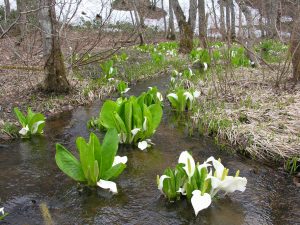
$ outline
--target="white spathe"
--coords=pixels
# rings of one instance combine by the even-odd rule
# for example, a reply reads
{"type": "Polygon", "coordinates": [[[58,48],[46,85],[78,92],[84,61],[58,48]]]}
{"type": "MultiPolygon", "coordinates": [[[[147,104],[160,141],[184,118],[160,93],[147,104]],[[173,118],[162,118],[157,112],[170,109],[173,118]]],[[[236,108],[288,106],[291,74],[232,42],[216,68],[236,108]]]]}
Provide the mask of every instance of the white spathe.
{"type": "Polygon", "coordinates": [[[190,178],[194,175],[195,169],[196,165],[195,167],[195,162],[193,158],[189,152],[185,151],[181,153],[179,158],[178,163],[181,163],[185,165],[183,168],[186,172],[189,178],[190,178]]]}
{"type": "Polygon", "coordinates": [[[0,207],[0,212],[3,216],[5,214],[4,209],[4,207],[3,207],[1,209],[0,207]]]}
{"type": "Polygon", "coordinates": [[[194,97],[190,92],[186,91],[185,93],[184,91],[184,95],[186,98],[186,100],[190,99],[188,100],[193,101],[194,97]]]}
{"type": "Polygon", "coordinates": [[[205,162],[205,163],[212,162],[213,164],[214,170],[215,168],[216,175],[215,177],[219,178],[217,179],[222,179],[223,173],[223,172],[225,168],[220,161],[217,160],[212,156],[208,158],[205,162]]]}
{"type": "Polygon", "coordinates": [[[127,156],[122,156],[124,157],[119,156],[115,156],[112,166],[114,166],[120,163],[125,164],[126,164],[128,160],[127,156]]]}
{"type": "Polygon", "coordinates": [[[148,147],[148,143],[145,141],[140,142],[138,144],[138,148],[143,151],[144,150],[148,147]]]}
{"type": "Polygon", "coordinates": [[[163,101],[163,97],[161,93],[159,92],[157,92],[157,98],[160,99],[158,100],[162,102],[163,101]]]}
{"type": "Polygon", "coordinates": [[[29,128],[27,124],[26,126],[22,128],[19,132],[20,134],[24,136],[27,135],[28,131],[29,133],[29,128]]]}
{"type": "Polygon", "coordinates": [[[204,67],[204,70],[205,72],[208,68],[208,64],[205,62],[203,63],[204,67]]]}
{"type": "Polygon", "coordinates": [[[148,130],[147,129],[147,117],[144,117],[143,128],[144,131],[148,130]]]}
{"type": "Polygon", "coordinates": [[[184,188],[179,188],[177,192],[183,194],[181,195],[186,195],[186,192],[184,188]]]}
{"type": "Polygon", "coordinates": [[[193,94],[194,98],[198,98],[200,96],[200,92],[198,91],[194,91],[193,94]]]}
{"type": "Polygon", "coordinates": [[[108,189],[114,194],[118,193],[116,183],[111,181],[101,180],[101,179],[97,182],[97,186],[98,186],[104,189],[108,189]]]}
{"type": "Polygon", "coordinates": [[[167,97],[171,97],[175,99],[176,100],[178,100],[178,98],[177,94],[173,93],[171,93],[167,95],[167,97]]]}
{"type": "Polygon", "coordinates": [[[163,183],[164,179],[166,179],[170,178],[170,177],[166,175],[162,175],[159,179],[158,188],[163,194],[163,183]]]}
{"type": "Polygon", "coordinates": [[[42,124],[46,122],[44,121],[39,121],[33,124],[31,133],[34,134],[36,134],[37,130],[38,132],[38,127],[42,124]]]}
{"type": "Polygon", "coordinates": [[[134,136],[142,129],[138,128],[133,128],[135,129],[131,130],[132,135],[134,136]]]}
{"type": "Polygon", "coordinates": [[[123,94],[127,93],[130,89],[131,88],[126,88],[125,90],[120,93],[123,94]]]}
{"type": "Polygon", "coordinates": [[[211,196],[209,194],[205,193],[202,195],[200,190],[194,190],[192,193],[191,203],[194,209],[196,217],[200,211],[209,207],[211,203],[211,196]]]}

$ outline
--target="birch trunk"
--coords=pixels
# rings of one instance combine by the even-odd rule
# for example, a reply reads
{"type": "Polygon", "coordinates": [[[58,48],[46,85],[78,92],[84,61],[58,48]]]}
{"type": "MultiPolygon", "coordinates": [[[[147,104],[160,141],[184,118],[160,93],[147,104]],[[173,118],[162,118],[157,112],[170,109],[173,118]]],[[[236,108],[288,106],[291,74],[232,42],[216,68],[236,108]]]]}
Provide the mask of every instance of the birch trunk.
{"type": "Polygon", "coordinates": [[[223,41],[224,40],[226,39],[226,35],[225,20],[224,8],[224,4],[223,0],[221,0],[219,1],[220,11],[220,29],[223,41]]]}
{"type": "Polygon", "coordinates": [[[203,0],[198,0],[198,4],[199,22],[199,37],[202,43],[202,45],[205,49],[207,47],[206,42],[207,33],[206,30],[206,20],[205,5],[205,1],[203,0]]]}
{"type": "Polygon", "coordinates": [[[10,8],[10,4],[9,0],[4,0],[5,6],[5,17],[8,18],[10,17],[10,12],[11,12],[10,8]]]}
{"type": "Polygon", "coordinates": [[[193,31],[194,33],[196,24],[197,10],[197,0],[190,0],[189,15],[189,22],[191,26],[192,31],[193,31]]]}
{"type": "Polygon", "coordinates": [[[42,84],[43,88],[46,92],[50,92],[61,93],[69,91],[70,87],[69,83],[66,77],[66,72],[63,59],[63,55],[61,51],[59,38],[58,31],[58,26],[55,11],[55,0],[40,0],[40,4],[41,9],[39,12],[39,21],[42,32],[43,48],[44,57],[45,61],[44,67],[45,77],[44,83],[42,84]]]}
{"type": "Polygon", "coordinates": [[[231,38],[233,41],[236,37],[236,28],[235,30],[236,26],[235,15],[235,10],[234,1],[232,0],[230,0],[230,4],[231,20],[231,38]]]}

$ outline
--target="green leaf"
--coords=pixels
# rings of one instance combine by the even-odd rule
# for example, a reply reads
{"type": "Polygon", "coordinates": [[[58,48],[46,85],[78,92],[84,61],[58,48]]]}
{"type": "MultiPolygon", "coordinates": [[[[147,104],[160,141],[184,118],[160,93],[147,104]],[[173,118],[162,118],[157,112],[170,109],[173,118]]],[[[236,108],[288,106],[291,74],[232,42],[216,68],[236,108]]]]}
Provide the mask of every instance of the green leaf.
{"type": "Polygon", "coordinates": [[[82,169],[86,178],[91,178],[91,168],[94,168],[94,162],[95,160],[94,153],[93,149],[91,145],[86,143],[85,139],[81,137],[78,137],[76,140],[76,144],[79,151],[80,158],[80,162],[82,167],[82,169]]]}
{"type": "Polygon", "coordinates": [[[117,129],[109,129],[106,134],[105,136],[101,147],[102,163],[101,167],[103,174],[109,169],[111,168],[116,154],[117,153],[119,140],[117,131],[115,130],[117,129]]]}
{"type": "Polygon", "coordinates": [[[102,167],[102,160],[101,149],[101,145],[99,140],[97,136],[93,133],[90,134],[90,139],[89,141],[90,145],[93,149],[95,160],[97,160],[98,164],[98,176],[101,177],[102,170],[101,165],[102,167]]]}
{"type": "Polygon", "coordinates": [[[158,127],[161,121],[162,116],[163,112],[162,108],[160,104],[156,104],[149,106],[149,109],[152,115],[152,126],[154,130],[158,127]]]}
{"type": "Polygon", "coordinates": [[[105,180],[112,180],[118,177],[123,171],[126,167],[126,164],[120,163],[112,167],[106,171],[104,173],[102,177],[101,178],[105,180]]]}
{"type": "Polygon", "coordinates": [[[28,126],[31,133],[31,134],[42,133],[43,129],[45,125],[45,119],[44,115],[43,115],[39,113],[35,114],[31,114],[31,116],[29,120],[28,121],[28,126]],[[41,122],[42,121],[44,122],[41,122]]]}
{"type": "Polygon", "coordinates": [[[24,127],[27,125],[27,120],[26,118],[20,110],[16,107],[15,106],[14,111],[19,121],[23,128],[24,127]]]}
{"type": "Polygon", "coordinates": [[[113,116],[114,112],[116,112],[119,106],[118,105],[118,104],[110,100],[107,100],[103,105],[100,114],[100,122],[104,127],[108,129],[110,128],[114,128],[115,126],[114,119],[113,121],[113,116]]]}
{"type": "Polygon", "coordinates": [[[60,144],[56,144],[56,153],[55,157],[56,163],[61,170],[67,175],[73,179],[77,181],[82,181],[80,182],[86,181],[84,174],[82,170],[80,162],[66,149],[61,145],[60,144]]]}

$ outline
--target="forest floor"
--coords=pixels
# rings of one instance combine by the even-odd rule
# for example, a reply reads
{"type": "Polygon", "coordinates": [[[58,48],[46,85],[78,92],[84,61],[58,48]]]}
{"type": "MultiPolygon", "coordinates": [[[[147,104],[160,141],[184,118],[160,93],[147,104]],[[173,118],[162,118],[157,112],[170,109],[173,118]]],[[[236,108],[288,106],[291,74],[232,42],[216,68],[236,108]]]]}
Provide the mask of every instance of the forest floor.
{"type": "Polygon", "coordinates": [[[193,116],[193,121],[199,129],[206,133],[215,135],[221,143],[225,140],[227,144],[254,158],[263,159],[281,160],[300,156],[300,82],[293,89],[294,81],[287,80],[285,86],[281,84],[281,88],[275,88],[275,81],[278,71],[272,71],[266,68],[240,68],[232,70],[228,75],[228,82],[210,79],[196,84],[196,88],[201,90],[200,106],[197,112],[193,116]],[[217,90],[212,96],[212,90],[217,90]]]}

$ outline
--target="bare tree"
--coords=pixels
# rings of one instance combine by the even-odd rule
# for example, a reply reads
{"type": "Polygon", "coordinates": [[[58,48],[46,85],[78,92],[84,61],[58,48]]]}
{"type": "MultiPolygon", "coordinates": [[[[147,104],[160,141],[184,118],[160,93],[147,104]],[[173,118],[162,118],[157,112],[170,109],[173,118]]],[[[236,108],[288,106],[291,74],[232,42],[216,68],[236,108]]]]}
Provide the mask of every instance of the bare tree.
{"type": "Polygon", "coordinates": [[[10,8],[10,4],[9,0],[4,0],[5,8],[5,19],[10,17],[10,10],[11,12],[10,8]]]}
{"type": "Polygon", "coordinates": [[[180,52],[185,53],[189,53],[193,48],[193,31],[191,25],[191,19],[190,19],[187,21],[183,11],[178,1],[179,0],[173,0],[173,2],[172,4],[175,15],[177,19],[178,24],[180,33],[180,41],[179,45],[180,47],[180,52]]]}
{"type": "Polygon", "coordinates": [[[23,41],[26,31],[26,27],[27,17],[26,13],[20,13],[26,11],[26,1],[24,0],[18,0],[16,1],[17,5],[17,11],[20,16],[18,25],[20,35],[18,40],[17,45],[21,45],[19,44],[23,41]]]}
{"type": "Polygon", "coordinates": [[[202,46],[206,48],[207,29],[206,24],[206,19],[205,4],[205,0],[198,0],[198,4],[199,22],[199,36],[202,43],[202,46]]]}
{"type": "Polygon", "coordinates": [[[190,0],[189,15],[189,23],[191,24],[191,28],[194,33],[196,23],[197,11],[197,0],[190,0]]]}
{"type": "Polygon", "coordinates": [[[63,56],[60,45],[60,39],[58,33],[58,23],[56,18],[55,7],[55,0],[40,0],[40,6],[41,8],[39,12],[39,20],[42,32],[43,46],[43,50],[45,62],[44,66],[45,78],[43,85],[43,89],[48,92],[54,92],[59,93],[64,92],[68,92],[70,88],[70,85],[66,77],[66,69],[65,69],[63,56]]]}
{"type": "Polygon", "coordinates": [[[247,6],[245,2],[245,0],[236,0],[236,1],[244,15],[245,16],[248,28],[248,32],[249,32],[247,41],[246,46],[247,54],[251,61],[255,63],[255,65],[259,65],[259,62],[257,58],[254,53],[254,42],[256,38],[255,33],[254,20],[252,16],[251,11],[247,6]]]}
{"type": "Polygon", "coordinates": [[[233,0],[229,0],[230,7],[231,17],[231,40],[234,40],[236,37],[236,31],[235,27],[236,29],[235,13],[235,9],[234,2],[233,0]]]}
{"type": "Polygon", "coordinates": [[[174,14],[173,10],[172,3],[173,0],[169,0],[169,18],[168,29],[167,38],[173,40],[177,39],[176,38],[175,33],[174,18],[174,14]]]}

